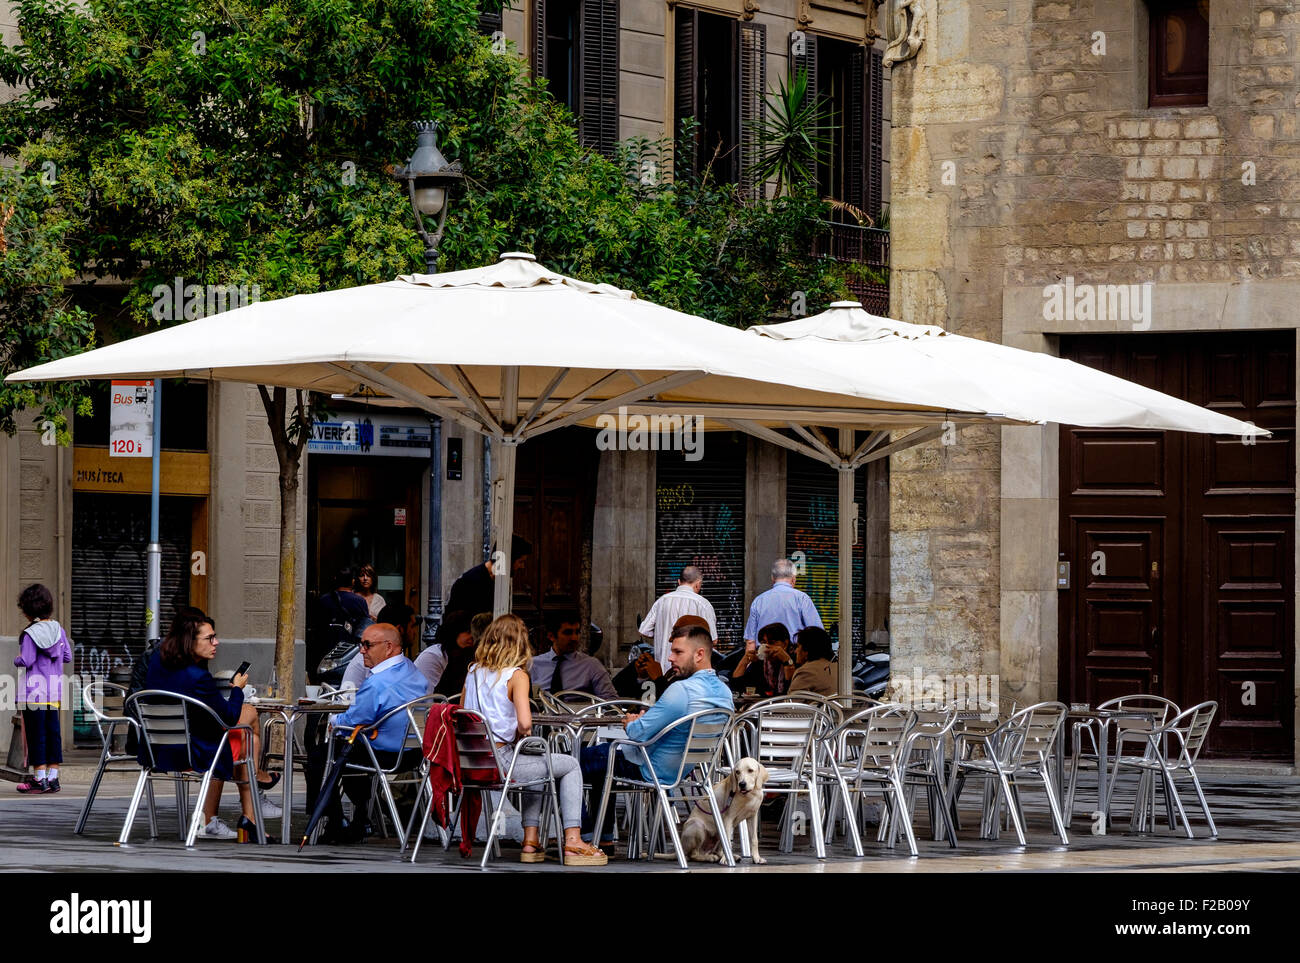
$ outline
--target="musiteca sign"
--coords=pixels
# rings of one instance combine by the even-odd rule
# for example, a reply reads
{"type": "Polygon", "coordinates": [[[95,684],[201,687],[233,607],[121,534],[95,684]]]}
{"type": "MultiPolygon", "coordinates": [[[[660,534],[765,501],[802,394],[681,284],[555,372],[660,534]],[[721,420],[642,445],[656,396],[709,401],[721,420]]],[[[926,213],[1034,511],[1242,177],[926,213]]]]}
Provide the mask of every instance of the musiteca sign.
{"type": "Polygon", "coordinates": [[[110,395],[110,418],[109,455],[121,457],[153,457],[153,417],[154,401],[153,383],[149,381],[112,381],[110,395]]]}

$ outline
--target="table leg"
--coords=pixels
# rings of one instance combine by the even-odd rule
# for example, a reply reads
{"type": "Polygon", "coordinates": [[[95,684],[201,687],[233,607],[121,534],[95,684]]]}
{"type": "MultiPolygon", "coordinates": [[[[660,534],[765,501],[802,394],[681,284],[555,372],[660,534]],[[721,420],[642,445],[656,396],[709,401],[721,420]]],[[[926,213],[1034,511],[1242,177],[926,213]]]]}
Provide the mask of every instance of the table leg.
{"type": "Polygon", "coordinates": [[[1109,831],[1109,818],[1106,793],[1107,789],[1108,767],[1108,724],[1107,720],[1101,720],[1098,727],[1099,733],[1099,738],[1097,746],[1098,760],[1098,809],[1102,815],[1102,825],[1103,835],[1109,831]]]}

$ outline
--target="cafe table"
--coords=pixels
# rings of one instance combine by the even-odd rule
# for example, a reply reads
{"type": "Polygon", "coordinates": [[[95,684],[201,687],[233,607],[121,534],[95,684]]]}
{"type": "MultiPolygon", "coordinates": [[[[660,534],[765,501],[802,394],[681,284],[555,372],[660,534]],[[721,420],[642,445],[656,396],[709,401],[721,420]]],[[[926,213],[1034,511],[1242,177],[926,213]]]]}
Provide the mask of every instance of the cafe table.
{"type": "Polygon", "coordinates": [[[284,744],[283,769],[281,778],[282,808],[281,845],[292,845],[291,827],[293,796],[292,786],[294,757],[305,763],[305,754],[301,755],[295,751],[294,727],[298,719],[314,714],[331,714],[343,712],[350,706],[346,703],[301,699],[293,703],[254,697],[248,701],[258,713],[264,747],[268,745],[268,737],[271,726],[278,723],[284,726],[284,744]]]}
{"type": "Polygon", "coordinates": [[[554,730],[567,731],[572,754],[575,758],[579,757],[582,744],[582,735],[584,731],[594,729],[596,739],[622,738],[626,736],[622,714],[544,713],[535,711],[532,715],[533,726],[554,730]]]}
{"type": "MultiPolygon", "coordinates": [[[[1153,726],[1158,712],[1151,709],[1117,709],[1097,710],[1086,704],[1071,704],[1055,745],[1058,796],[1061,801],[1062,812],[1067,824],[1072,820],[1072,813],[1065,810],[1067,794],[1064,778],[1064,747],[1067,729],[1077,724],[1097,723],[1096,743],[1098,764],[1098,810],[1103,818],[1103,831],[1110,825],[1107,800],[1108,760],[1108,731],[1111,724],[1123,722],[1126,729],[1149,729],[1153,726]]],[[[1080,764],[1077,757],[1072,764],[1076,767],[1080,764]]],[[[1073,800],[1069,799],[1072,808],[1073,800]]]]}

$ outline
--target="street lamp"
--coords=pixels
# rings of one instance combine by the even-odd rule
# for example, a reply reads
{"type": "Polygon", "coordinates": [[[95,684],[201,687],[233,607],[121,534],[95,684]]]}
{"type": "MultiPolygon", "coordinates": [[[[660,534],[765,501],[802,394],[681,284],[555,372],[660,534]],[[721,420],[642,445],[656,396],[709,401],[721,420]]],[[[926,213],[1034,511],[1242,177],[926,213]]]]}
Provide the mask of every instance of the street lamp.
{"type": "Polygon", "coordinates": [[[413,124],[418,136],[416,149],[405,166],[395,168],[391,175],[406,184],[418,232],[426,247],[425,257],[428,273],[436,273],[438,249],[442,236],[446,216],[448,190],[463,178],[459,162],[448,163],[437,147],[437,123],[433,121],[421,121],[413,124]],[[431,235],[425,227],[424,217],[437,217],[436,227],[431,235]]]}

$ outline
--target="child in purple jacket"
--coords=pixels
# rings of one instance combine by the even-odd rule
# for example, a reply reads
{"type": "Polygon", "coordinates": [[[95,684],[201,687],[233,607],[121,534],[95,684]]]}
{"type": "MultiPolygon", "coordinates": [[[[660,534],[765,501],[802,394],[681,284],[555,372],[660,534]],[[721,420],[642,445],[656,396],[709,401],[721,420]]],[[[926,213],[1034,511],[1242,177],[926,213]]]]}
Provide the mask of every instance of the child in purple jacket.
{"type": "Polygon", "coordinates": [[[20,793],[54,793],[60,791],[58,766],[62,761],[59,713],[62,695],[62,665],[72,660],[72,649],[65,632],[58,622],[52,619],[53,597],[45,585],[33,584],[22,591],[17,604],[30,623],[20,636],[20,653],[14,661],[14,665],[25,670],[23,713],[28,759],[35,772],[16,787],[20,793]]]}

